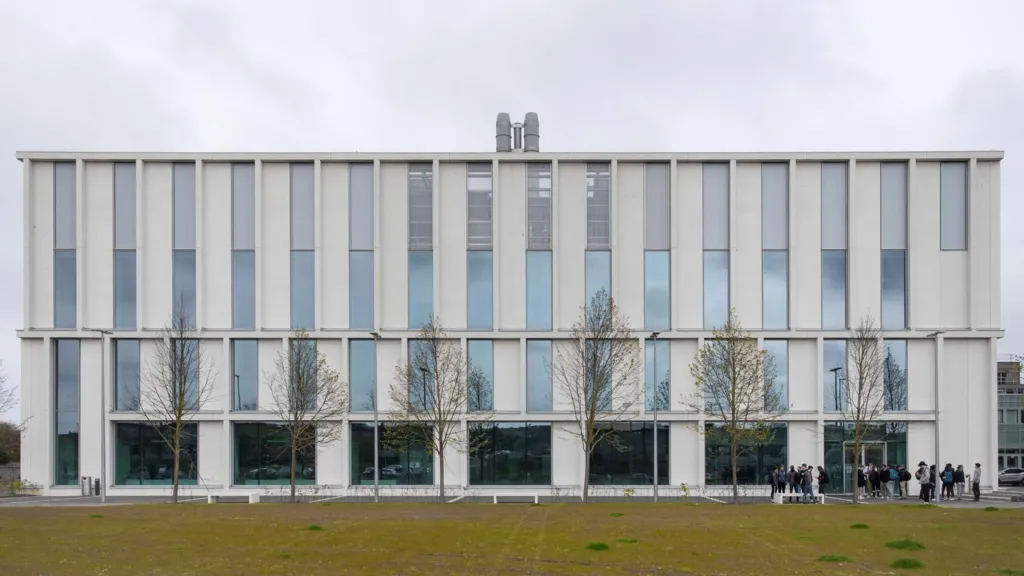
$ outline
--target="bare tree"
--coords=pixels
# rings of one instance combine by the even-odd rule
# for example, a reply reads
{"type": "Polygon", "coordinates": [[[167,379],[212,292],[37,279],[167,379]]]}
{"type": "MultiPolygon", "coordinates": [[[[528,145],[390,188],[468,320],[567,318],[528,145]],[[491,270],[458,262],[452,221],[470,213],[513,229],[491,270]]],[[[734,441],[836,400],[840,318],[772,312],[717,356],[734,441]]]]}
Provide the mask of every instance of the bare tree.
{"type": "Polygon", "coordinates": [[[583,480],[581,498],[583,502],[588,502],[591,457],[595,449],[605,440],[615,445],[614,423],[631,418],[638,408],[637,403],[642,391],[639,385],[640,351],[638,343],[629,325],[629,320],[620,312],[613,299],[602,289],[582,308],[580,317],[573,326],[568,339],[559,341],[558,351],[551,366],[552,382],[557,394],[567,400],[573,413],[575,426],[569,428],[569,433],[579,439],[584,458],[583,480]]]}
{"type": "MultiPolygon", "coordinates": [[[[883,343],[880,330],[871,315],[862,317],[852,336],[847,342],[847,365],[844,376],[839,378],[840,397],[838,401],[841,419],[853,427],[854,454],[860,454],[864,439],[869,431],[871,423],[880,419],[884,411],[888,392],[886,388],[887,369],[892,367],[885,357],[883,343]]],[[[852,502],[856,503],[859,498],[858,490],[853,490],[852,502]]],[[[894,387],[899,383],[893,382],[894,387]]]]}
{"type": "Polygon", "coordinates": [[[9,388],[7,386],[7,377],[3,370],[2,360],[0,360],[0,416],[12,408],[13,408],[16,402],[16,397],[13,387],[9,388]]]}
{"type": "Polygon", "coordinates": [[[315,451],[318,445],[328,444],[339,439],[343,429],[341,421],[347,408],[347,387],[341,380],[339,374],[328,365],[325,355],[317,349],[316,341],[310,338],[307,332],[299,330],[292,333],[287,349],[278,354],[274,370],[268,377],[272,401],[272,410],[289,434],[289,442],[285,449],[290,452],[290,501],[295,502],[298,459],[299,455],[308,451],[315,451]]]}
{"type": "Polygon", "coordinates": [[[463,420],[469,419],[467,411],[478,410],[471,419],[475,422],[488,420],[491,401],[486,378],[479,368],[469,366],[460,342],[449,338],[438,319],[434,318],[421,329],[417,339],[409,340],[409,362],[399,362],[387,394],[392,405],[389,418],[398,425],[387,427],[384,442],[396,448],[420,443],[428,454],[438,455],[440,499],[444,503],[445,489],[444,477],[446,450],[451,447],[463,452],[471,452],[481,447],[483,435],[469,434],[468,425],[463,427],[463,420]]]}
{"type": "Polygon", "coordinates": [[[192,436],[193,418],[204,406],[210,398],[215,387],[215,368],[202,350],[199,332],[195,329],[193,320],[185,306],[176,305],[169,322],[155,341],[155,353],[140,374],[139,397],[129,399],[171,451],[173,455],[172,486],[172,502],[177,503],[181,468],[184,443],[196,439],[192,436]]]}
{"type": "Polygon", "coordinates": [[[771,356],[758,346],[757,340],[742,328],[734,310],[730,310],[728,320],[724,326],[715,330],[713,338],[705,342],[690,366],[690,373],[694,377],[697,389],[692,395],[684,398],[683,402],[690,409],[703,412],[716,424],[712,426],[698,426],[698,432],[729,445],[732,490],[734,502],[739,496],[737,474],[739,456],[749,450],[753,450],[771,441],[775,431],[774,423],[785,409],[781,391],[775,388],[776,369],[771,356]]]}

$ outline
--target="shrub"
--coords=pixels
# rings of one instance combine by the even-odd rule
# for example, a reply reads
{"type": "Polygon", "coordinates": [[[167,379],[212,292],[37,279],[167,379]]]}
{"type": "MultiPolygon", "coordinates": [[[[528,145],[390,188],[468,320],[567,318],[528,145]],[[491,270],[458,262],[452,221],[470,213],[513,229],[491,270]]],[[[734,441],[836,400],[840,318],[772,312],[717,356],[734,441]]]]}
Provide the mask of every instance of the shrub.
{"type": "Polygon", "coordinates": [[[609,549],[609,547],[606,543],[602,542],[591,542],[586,545],[586,549],[596,551],[605,551],[609,549]]]}
{"type": "Polygon", "coordinates": [[[818,561],[823,562],[831,562],[838,563],[849,562],[850,558],[845,556],[839,555],[823,555],[818,558],[818,561]]]}
{"type": "Polygon", "coordinates": [[[304,528],[304,530],[309,531],[321,531],[323,530],[321,526],[314,524],[310,524],[304,528]]]}
{"type": "Polygon", "coordinates": [[[890,567],[896,569],[916,569],[923,568],[924,566],[923,562],[912,558],[902,558],[894,561],[890,564],[890,567]]]}
{"type": "Polygon", "coordinates": [[[866,524],[862,523],[855,523],[850,526],[851,529],[867,529],[870,527],[866,524]]]}
{"type": "Polygon", "coordinates": [[[925,547],[921,544],[915,541],[907,539],[894,541],[885,543],[885,547],[892,549],[910,551],[916,551],[923,550],[925,547]]]}

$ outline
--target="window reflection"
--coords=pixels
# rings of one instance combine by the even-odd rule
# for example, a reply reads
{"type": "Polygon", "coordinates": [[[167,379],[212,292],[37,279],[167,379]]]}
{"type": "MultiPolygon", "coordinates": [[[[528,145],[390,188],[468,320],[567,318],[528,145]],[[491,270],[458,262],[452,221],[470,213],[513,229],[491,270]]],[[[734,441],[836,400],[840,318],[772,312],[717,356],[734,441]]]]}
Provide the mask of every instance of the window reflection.
{"type": "Polygon", "coordinates": [[[136,252],[132,250],[114,250],[114,328],[120,330],[134,330],[136,326],[137,307],[136,302],[137,283],[136,278],[136,252]]]}
{"type": "Polygon", "coordinates": [[[550,330],[552,326],[552,253],[548,251],[534,251],[526,252],[527,275],[526,280],[526,321],[528,330],[550,330]]]}
{"type": "Polygon", "coordinates": [[[172,307],[175,317],[183,319],[187,326],[194,328],[196,320],[195,316],[196,304],[196,263],[194,250],[173,250],[173,279],[172,307]]]}
{"type": "Polygon", "coordinates": [[[370,251],[351,251],[349,264],[350,312],[350,328],[370,330],[374,328],[374,253],[370,251]]]}
{"type": "Polygon", "coordinates": [[[140,375],[140,340],[115,340],[114,348],[115,374],[115,409],[125,411],[139,409],[140,375]]]}
{"type": "Polygon", "coordinates": [[[487,411],[493,409],[493,340],[469,340],[467,344],[469,365],[467,382],[469,394],[468,399],[468,411],[487,411]]]}
{"type": "Polygon", "coordinates": [[[783,330],[788,328],[788,251],[763,251],[763,277],[762,286],[763,296],[762,309],[763,313],[762,328],[768,330],[774,329],[783,330]]]}
{"type": "MultiPolygon", "coordinates": [[[[597,425],[598,429],[606,430],[608,435],[595,449],[590,458],[590,483],[594,485],[654,485],[654,423],[606,423],[597,425]]],[[[658,485],[669,485],[669,424],[659,423],[657,455],[658,461],[658,485]]]]}
{"type": "Polygon", "coordinates": [[[882,328],[888,330],[900,330],[906,328],[906,252],[902,250],[883,250],[881,270],[882,274],[882,328]]]}
{"type": "Polygon", "coordinates": [[[409,251],[408,297],[409,305],[408,316],[409,328],[416,330],[431,322],[433,315],[433,251],[409,251]]]}
{"type": "Polygon", "coordinates": [[[55,399],[56,405],[54,485],[77,485],[79,481],[79,439],[80,417],[80,340],[58,339],[54,343],[55,399]]]}
{"type": "MultiPolygon", "coordinates": [[[[290,485],[291,467],[291,450],[289,429],[285,425],[272,423],[239,423],[234,425],[234,485],[290,485]]],[[[296,484],[303,485],[316,484],[316,449],[314,445],[299,450],[296,456],[296,484]]]]}
{"type": "Polygon", "coordinates": [[[655,410],[655,399],[657,399],[657,409],[662,411],[670,409],[671,401],[671,389],[670,368],[671,364],[670,349],[670,342],[666,340],[646,340],[645,345],[645,374],[646,410],[655,410]]]}
{"type": "Polygon", "coordinates": [[[258,340],[236,340],[232,342],[233,374],[233,381],[234,397],[233,402],[234,410],[250,411],[258,410],[258,391],[259,387],[258,376],[259,372],[258,365],[258,340]]]}
{"type": "Polygon", "coordinates": [[[645,251],[645,276],[644,325],[647,330],[666,330],[670,328],[670,251],[645,251]]]}
{"type": "MultiPolygon", "coordinates": [[[[391,436],[389,429],[410,425],[402,423],[381,422],[378,437],[378,452],[380,471],[378,476],[380,485],[433,485],[433,457],[422,442],[405,442],[400,446],[389,445],[384,438],[391,436]]],[[[373,423],[352,423],[350,428],[351,448],[350,472],[352,485],[374,485],[374,427],[373,423]]],[[[410,437],[407,432],[404,437],[410,437]]]]}
{"type": "Polygon", "coordinates": [[[825,412],[837,412],[846,409],[846,395],[844,391],[846,383],[847,351],[847,345],[845,340],[824,340],[823,345],[823,372],[822,377],[824,408],[825,412]]]}
{"type": "Polygon", "coordinates": [[[237,329],[255,329],[255,251],[249,250],[234,250],[232,254],[232,328],[237,329]]]}
{"type": "Polygon", "coordinates": [[[905,340],[884,340],[883,387],[884,411],[907,411],[908,403],[907,372],[907,344],[905,340]]]}
{"type": "Polygon", "coordinates": [[[76,281],[77,277],[76,260],[76,250],[54,250],[54,328],[63,329],[74,329],[77,325],[76,281]]]}
{"type": "MultiPolygon", "coordinates": [[[[737,468],[737,482],[741,485],[760,485],[767,484],[772,470],[777,466],[784,466],[788,464],[787,457],[788,427],[783,423],[772,424],[773,429],[770,441],[761,446],[744,446],[738,457],[737,468]]],[[[732,483],[732,470],[730,456],[730,449],[728,437],[719,423],[707,423],[705,430],[705,484],[710,485],[726,485],[732,483]]]]}
{"type": "Polygon", "coordinates": [[[351,411],[373,411],[376,392],[376,357],[375,342],[371,340],[349,340],[349,382],[351,411]]]}
{"type": "Polygon", "coordinates": [[[291,255],[291,291],[290,295],[291,303],[291,329],[314,330],[315,302],[315,291],[314,250],[292,250],[291,255]]]}
{"type": "Polygon", "coordinates": [[[552,350],[552,342],[548,340],[531,340],[526,343],[527,360],[526,364],[527,376],[527,411],[552,411],[552,379],[550,369],[552,350]]]}
{"type": "MultiPolygon", "coordinates": [[[[157,428],[150,424],[118,423],[115,430],[116,439],[114,481],[114,485],[169,485],[173,484],[174,460],[174,452],[166,439],[173,438],[173,429],[167,425],[157,428]]],[[[178,479],[180,485],[196,485],[198,480],[198,424],[185,424],[182,429],[178,479]]]]}
{"type": "Polygon", "coordinates": [[[823,250],[822,255],[822,329],[847,329],[846,306],[847,284],[847,254],[845,250],[823,250]]]}
{"type": "Polygon", "coordinates": [[[722,327],[728,322],[729,308],[729,252],[724,250],[705,251],[703,257],[703,287],[704,309],[704,330],[711,330],[722,327]]]}
{"type": "Polygon", "coordinates": [[[773,389],[779,396],[778,407],[782,410],[787,410],[789,406],[788,391],[788,341],[784,340],[764,340],[763,345],[765,351],[770,360],[774,373],[773,389]]]}
{"type": "Polygon", "coordinates": [[[467,267],[468,329],[475,329],[490,330],[492,326],[492,304],[493,300],[492,279],[492,251],[467,251],[467,267]]]}
{"type": "Polygon", "coordinates": [[[611,296],[611,251],[594,251],[592,250],[585,253],[585,274],[586,306],[591,305],[593,298],[603,291],[607,297],[611,296]]]}
{"type": "Polygon", "coordinates": [[[551,425],[544,423],[502,422],[498,423],[470,423],[470,432],[473,444],[480,446],[469,453],[469,484],[476,485],[551,485],[551,425]]]}

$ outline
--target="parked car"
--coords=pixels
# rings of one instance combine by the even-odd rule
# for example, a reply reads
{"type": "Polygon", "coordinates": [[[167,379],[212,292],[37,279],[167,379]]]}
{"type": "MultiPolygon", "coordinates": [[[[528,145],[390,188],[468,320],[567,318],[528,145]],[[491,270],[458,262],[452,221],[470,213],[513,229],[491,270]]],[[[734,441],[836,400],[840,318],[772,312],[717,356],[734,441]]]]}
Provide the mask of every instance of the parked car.
{"type": "Polygon", "coordinates": [[[999,484],[1012,484],[1022,486],[1024,486],[1024,469],[1018,468],[1008,468],[999,472],[998,478],[999,484]]]}

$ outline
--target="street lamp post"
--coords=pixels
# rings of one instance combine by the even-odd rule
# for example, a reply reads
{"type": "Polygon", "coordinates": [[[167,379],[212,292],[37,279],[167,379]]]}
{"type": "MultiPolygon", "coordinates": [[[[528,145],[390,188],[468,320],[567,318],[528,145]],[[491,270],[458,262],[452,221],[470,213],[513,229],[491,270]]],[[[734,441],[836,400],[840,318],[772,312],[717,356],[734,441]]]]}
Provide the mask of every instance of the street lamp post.
{"type": "Polygon", "coordinates": [[[658,443],[658,411],[659,389],[659,374],[657,368],[657,340],[660,332],[655,331],[649,336],[654,343],[654,349],[653,353],[654,357],[653,367],[654,375],[653,398],[653,448],[654,452],[653,481],[653,499],[656,504],[658,501],[659,462],[658,443]]]}
{"type": "Polygon", "coordinates": [[[840,407],[839,394],[839,372],[843,369],[838,366],[830,369],[834,376],[834,400],[835,410],[839,411],[840,407]]]}
{"type": "Polygon", "coordinates": [[[106,362],[107,358],[106,347],[107,336],[113,334],[113,331],[102,329],[84,328],[85,331],[100,333],[101,339],[101,426],[100,491],[101,503],[106,503],[106,457],[107,447],[106,443],[107,421],[106,388],[107,388],[106,367],[106,362]]]}
{"type": "MultiPolygon", "coordinates": [[[[374,387],[371,396],[371,400],[373,409],[374,427],[374,464],[373,468],[374,474],[374,502],[379,504],[379,430],[376,379],[374,377],[374,387]]],[[[373,350],[376,358],[376,347],[381,338],[380,334],[375,331],[370,333],[374,340],[375,346],[373,350]]]]}

